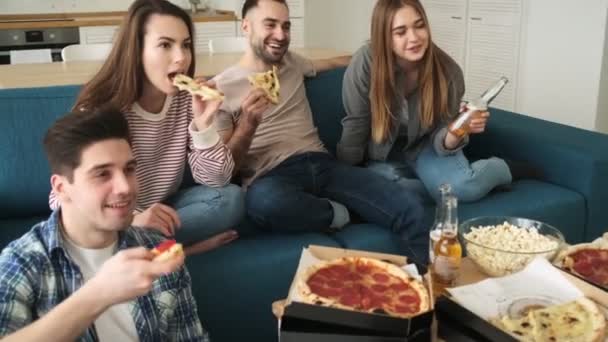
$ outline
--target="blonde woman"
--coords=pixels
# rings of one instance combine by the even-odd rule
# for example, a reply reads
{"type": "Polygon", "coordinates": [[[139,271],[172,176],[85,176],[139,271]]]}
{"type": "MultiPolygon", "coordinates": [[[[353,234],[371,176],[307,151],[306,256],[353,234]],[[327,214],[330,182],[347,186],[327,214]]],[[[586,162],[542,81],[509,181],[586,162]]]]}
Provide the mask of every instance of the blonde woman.
{"type": "MultiPolygon", "coordinates": [[[[441,183],[450,183],[456,195],[463,201],[475,201],[483,197],[496,186],[509,184],[513,180],[510,168],[503,159],[491,158],[470,163],[461,151],[468,141],[468,137],[460,138],[448,131],[447,126],[459,113],[460,103],[465,90],[462,70],[448,55],[433,43],[429,24],[424,9],[418,0],[379,0],[374,8],[371,29],[371,41],[356,52],[345,74],[343,86],[343,100],[347,115],[343,120],[343,132],[338,148],[338,158],[351,164],[367,163],[369,168],[406,187],[417,191],[426,197],[439,198],[438,188],[441,183]]],[[[478,134],[484,131],[490,113],[486,111],[470,122],[470,134],[478,134]]]]}

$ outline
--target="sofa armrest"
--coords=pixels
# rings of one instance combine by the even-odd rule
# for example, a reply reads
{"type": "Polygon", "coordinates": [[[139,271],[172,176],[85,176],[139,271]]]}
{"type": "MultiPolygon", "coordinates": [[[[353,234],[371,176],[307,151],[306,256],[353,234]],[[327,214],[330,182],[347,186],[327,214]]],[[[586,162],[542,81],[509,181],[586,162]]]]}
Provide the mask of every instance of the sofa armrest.
{"type": "Polygon", "coordinates": [[[468,156],[488,156],[492,155],[513,160],[526,161],[541,168],[545,174],[546,181],[570,189],[583,195],[586,201],[586,222],[582,222],[585,240],[591,240],[601,235],[608,227],[608,212],[605,208],[605,203],[608,203],[608,135],[597,133],[497,109],[492,109],[486,133],[473,136],[467,150],[468,156]]]}

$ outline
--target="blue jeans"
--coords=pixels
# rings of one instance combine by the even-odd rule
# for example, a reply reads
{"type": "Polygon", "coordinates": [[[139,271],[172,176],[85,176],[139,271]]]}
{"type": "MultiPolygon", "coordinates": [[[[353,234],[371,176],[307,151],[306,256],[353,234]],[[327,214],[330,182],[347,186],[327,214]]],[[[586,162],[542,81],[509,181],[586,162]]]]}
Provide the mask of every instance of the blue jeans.
{"type": "Polygon", "coordinates": [[[241,220],[245,214],[244,199],[244,194],[239,186],[231,184],[218,188],[198,185],[183,189],[172,196],[165,203],[174,208],[177,212],[181,221],[181,226],[176,233],[176,240],[186,245],[201,241],[217,234],[228,230],[235,227],[241,220]]]}
{"type": "Polygon", "coordinates": [[[446,183],[451,184],[453,192],[461,202],[474,202],[485,196],[496,186],[511,183],[512,179],[509,168],[504,160],[494,157],[476,161],[471,164],[461,150],[452,155],[446,156],[438,156],[431,144],[427,144],[422,150],[414,162],[406,162],[405,157],[390,159],[386,162],[373,162],[368,165],[369,169],[398,184],[419,194],[425,200],[433,200],[438,201],[440,197],[438,189],[441,184],[446,183]]]}
{"type": "Polygon", "coordinates": [[[341,203],[364,220],[390,229],[401,236],[404,243],[404,253],[416,259],[422,260],[428,253],[428,227],[422,227],[423,209],[419,197],[408,191],[404,191],[382,177],[369,170],[340,163],[327,153],[314,152],[300,154],[289,158],[269,172],[253,182],[248,189],[246,196],[247,213],[257,224],[274,230],[298,232],[307,231],[327,231],[333,219],[333,209],[328,199],[341,203]]]}

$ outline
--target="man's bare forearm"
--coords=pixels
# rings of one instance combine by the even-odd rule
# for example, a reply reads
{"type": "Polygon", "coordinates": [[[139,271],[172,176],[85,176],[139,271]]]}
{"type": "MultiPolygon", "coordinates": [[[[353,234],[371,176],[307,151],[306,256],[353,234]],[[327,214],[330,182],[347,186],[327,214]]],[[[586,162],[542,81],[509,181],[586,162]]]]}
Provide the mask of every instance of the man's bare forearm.
{"type": "Polygon", "coordinates": [[[312,61],[316,71],[321,72],[333,69],[340,67],[344,67],[348,65],[352,57],[346,54],[345,56],[341,56],[325,59],[320,59],[312,61]]]}
{"type": "Polygon", "coordinates": [[[2,342],[41,341],[59,342],[66,341],[73,341],[83,334],[86,329],[106,310],[107,306],[102,304],[96,296],[96,291],[89,286],[85,285],[45,315],[40,318],[29,325],[11,334],[2,338],[2,342]]]}
{"type": "Polygon", "coordinates": [[[226,144],[230,150],[232,154],[235,164],[234,172],[238,172],[247,154],[252,142],[257,126],[252,125],[248,123],[240,122],[236,127],[232,135],[226,144]]]}

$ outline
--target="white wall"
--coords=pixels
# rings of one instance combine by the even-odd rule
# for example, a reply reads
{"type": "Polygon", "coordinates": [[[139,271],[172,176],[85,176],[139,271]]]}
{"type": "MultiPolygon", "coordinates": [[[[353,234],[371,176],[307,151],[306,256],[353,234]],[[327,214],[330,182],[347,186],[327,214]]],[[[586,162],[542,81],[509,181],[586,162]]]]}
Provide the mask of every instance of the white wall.
{"type": "Polygon", "coordinates": [[[306,11],[305,22],[306,47],[329,48],[349,52],[354,52],[369,38],[371,15],[375,0],[305,0],[306,11]]]}
{"type": "MultiPolygon", "coordinates": [[[[27,14],[50,13],[77,12],[94,12],[117,11],[126,11],[128,7],[134,0],[0,0],[0,14],[27,14]]],[[[185,8],[190,8],[187,0],[169,0],[172,2],[185,8]]],[[[216,1],[223,1],[221,0],[213,0],[216,1]]]]}
{"type": "MultiPolygon", "coordinates": [[[[608,133],[608,24],[606,25],[603,57],[602,70],[600,81],[600,85],[598,106],[597,111],[596,130],[604,133],[608,133]]],[[[608,7],[606,10],[606,19],[608,23],[608,7]]]]}
{"type": "Polygon", "coordinates": [[[523,43],[517,111],[541,118],[582,128],[595,129],[601,70],[604,51],[607,0],[597,0],[573,1],[567,0],[527,0],[527,24],[523,32],[523,43]]]}
{"type": "MultiPolygon", "coordinates": [[[[608,133],[608,34],[607,19],[608,0],[524,0],[526,17],[522,35],[522,52],[520,68],[516,111],[540,118],[577,127],[608,133]]],[[[371,15],[375,0],[306,0],[306,46],[331,48],[353,52],[368,38],[371,15]]]]}

